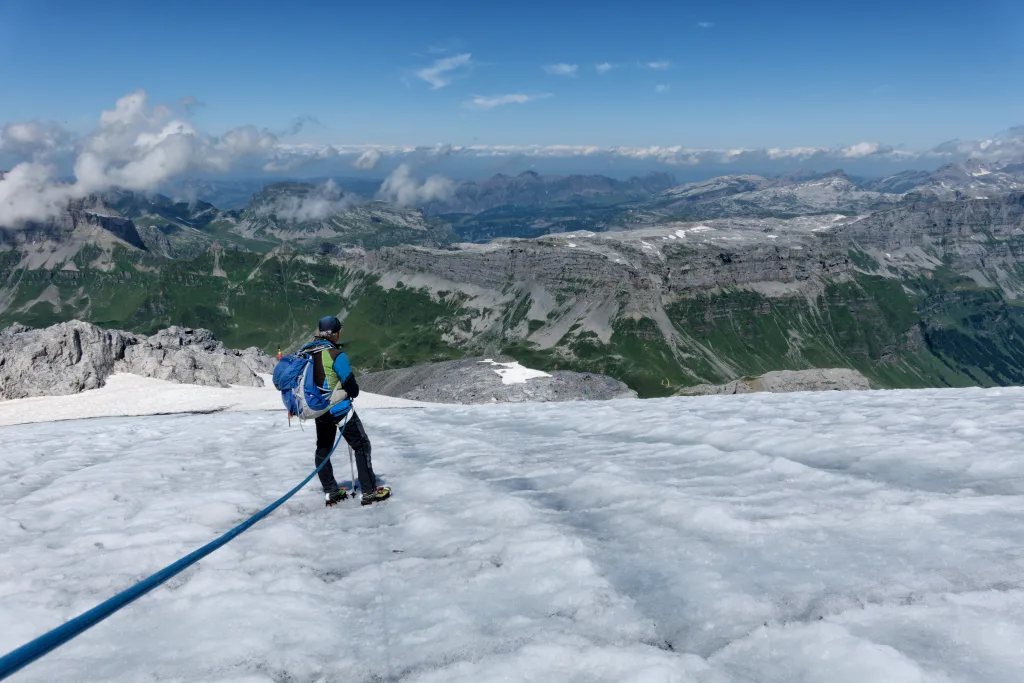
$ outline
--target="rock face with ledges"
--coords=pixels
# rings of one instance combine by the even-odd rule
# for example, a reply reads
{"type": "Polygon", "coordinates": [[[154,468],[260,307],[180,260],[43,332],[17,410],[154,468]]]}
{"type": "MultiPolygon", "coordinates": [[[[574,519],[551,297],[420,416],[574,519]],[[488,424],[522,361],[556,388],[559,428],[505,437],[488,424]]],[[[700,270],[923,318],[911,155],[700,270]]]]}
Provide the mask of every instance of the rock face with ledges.
{"type": "Polygon", "coordinates": [[[895,209],[857,218],[836,215],[779,219],[725,219],[696,223],[680,223],[620,232],[559,234],[531,240],[496,240],[486,245],[463,245],[446,250],[401,246],[369,253],[354,266],[374,272],[421,273],[447,281],[503,292],[514,283],[531,283],[557,295],[598,299],[628,292],[631,310],[652,310],[665,298],[730,287],[783,284],[788,295],[801,284],[812,293],[820,292],[822,281],[838,281],[856,274],[856,265],[850,258],[850,251],[868,250],[879,260],[877,271],[891,278],[933,269],[946,258],[960,273],[984,273],[1012,296],[1024,295],[1024,282],[1011,286],[1001,274],[1016,272],[1024,259],[1024,196],[1024,192],[995,199],[954,202],[911,202],[895,209]]]}
{"type": "Polygon", "coordinates": [[[173,327],[161,331],[149,337],[116,330],[107,330],[76,320],[41,329],[33,329],[16,324],[0,332],[0,400],[34,396],[71,394],[102,387],[110,374],[124,372],[177,382],[210,386],[244,385],[260,387],[264,385],[259,373],[272,373],[274,361],[254,347],[243,351],[228,349],[207,330],[173,327]]]}
{"type": "Polygon", "coordinates": [[[145,251],[147,247],[136,227],[132,221],[119,215],[108,206],[102,197],[93,195],[80,199],[71,200],[65,210],[56,218],[39,223],[32,223],[22,226],[8,226],[0,225],[0,245],[6,241],[13,241],[18,236],[29,242],[45,240],[66,241],[75,230],[100,229],[138,249],[145,251]],[[14,227],[18,227],[18,231],[10,230],[14,227]]]}

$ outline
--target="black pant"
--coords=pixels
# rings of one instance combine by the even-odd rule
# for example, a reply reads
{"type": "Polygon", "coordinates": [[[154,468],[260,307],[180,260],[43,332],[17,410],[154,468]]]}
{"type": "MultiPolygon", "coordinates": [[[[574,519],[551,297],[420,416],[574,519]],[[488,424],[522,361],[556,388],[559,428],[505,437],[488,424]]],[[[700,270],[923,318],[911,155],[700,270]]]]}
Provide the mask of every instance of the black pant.
{"type": "MultiPolygon", "coordinates": [[[[352,409],[343,433],[344,440],[353,449],[360,488],[364,493],[376,491],[376,479],[371,462],[371,444],[355,411],[352,409]]],[[[338,425],[341,421],[327,413],[315,419],[317,439],[316,443],[315,464],[317,468],[330,452],[337,436],[338,425]]],[[[319,472],[319,478],[325,492],[335,492],[339,487],[335,479],[332,465],[340,455],[340,447],[319,472]]]]}

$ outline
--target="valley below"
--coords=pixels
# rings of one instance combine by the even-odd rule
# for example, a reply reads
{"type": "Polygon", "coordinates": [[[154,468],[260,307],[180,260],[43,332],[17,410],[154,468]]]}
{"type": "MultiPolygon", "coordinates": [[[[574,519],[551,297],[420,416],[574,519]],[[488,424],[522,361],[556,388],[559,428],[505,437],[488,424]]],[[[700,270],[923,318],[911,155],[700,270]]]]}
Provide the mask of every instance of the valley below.
{"type": "MultiPolygon", "coordinates": [[[[848,180],[833,174],[786,185],[730,181],[660,190],[639,202],[637,184],[612,189],[629,196],[568,195],[589,210],[624,216],[594,230],[555,231],[528,238],[502,235],[480,242],[465,241],[455,225],[417,210],[365,203],[341,208],[322,220],[301,220],[303,199],[320,190],[287,186],[257,192],[248,208],[224,213],[211,205],[133,196],[92,198],[71,206],[60,220],[0,235],[0,323],[42,327],[73,318],[147,335],[173,325],[207,328],[231,348],[257,347],[270,355],[305,341],[317,317],[337,313],[345,322],[343,343],[358,372],[369,372],[460,358],[505,355],[533,368],[601,373],[623,382],[641,397],[668,396],[695,385],[716,385],[781,369],[846,368],[860,372],[877,388],[1010,385],[1024,383],[1024,311],[1020,299],[1024,289],[1024,193],[972,197],[922,191],[843,190],[848,180]],[[778,203],[780,191],[802,198],[797,215],[767,215],[764,196],[778,203]],[[706,219],[674,216],[699,193],[706,219]],[[750,206],[752,192],[763,202],[753,215],[726,215],[750,206]],[[280,218],[286,208],[296,220],[280,218]]],[[[565,204],[519,206],[539,221],[565,204]]]]}

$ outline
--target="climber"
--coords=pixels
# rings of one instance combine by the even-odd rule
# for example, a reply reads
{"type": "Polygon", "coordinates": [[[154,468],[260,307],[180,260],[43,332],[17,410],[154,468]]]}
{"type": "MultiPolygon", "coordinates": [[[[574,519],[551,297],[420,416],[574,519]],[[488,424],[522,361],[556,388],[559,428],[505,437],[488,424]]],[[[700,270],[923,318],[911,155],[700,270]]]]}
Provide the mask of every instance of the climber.
{"type": "MultiPolygon", "coordinates": [[[[337,434],[338,426],[348,415],[343,437],[354,453],[360,488],[362,492],[361,505],[368,505],[388,498],[391,492],[389,487],[377,487],[371,460],[371,444],[351,401],[359,395],[359,388],[346,355],[338,344],[343,325],[335,316],[328,316],[319,320],[315,341],[323,343],[312,349],[314,381],[324,394],[333,393],[332,405],[329,411],[315,419],[316,433],[315,464],[318,468],[331,451],[337,434]]],[[[331,506],[347,497],[347,492],[341,488],[335,479],[331,461],[318,472],[325,494],[326,505],[331,506]]]]}

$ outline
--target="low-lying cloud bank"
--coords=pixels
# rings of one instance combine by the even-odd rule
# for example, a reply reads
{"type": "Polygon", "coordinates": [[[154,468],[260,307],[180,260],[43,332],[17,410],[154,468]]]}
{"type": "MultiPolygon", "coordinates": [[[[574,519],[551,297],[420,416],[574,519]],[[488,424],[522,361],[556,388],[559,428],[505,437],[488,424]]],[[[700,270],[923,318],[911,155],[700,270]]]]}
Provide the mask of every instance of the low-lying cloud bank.
{"type": "MultiPolygon", "coordinates": [[[[11,169],[0,173],[0,227],[16,227],[58,216],[70,200],[113,189],[154,192],[180,176],[192,174],[225,174],[240,168],[269,175],[296,174],[307,168],[323,168],[325,163],[340,165],[352,173],[391,171],[380,187],[377,197],[405,206],[450,196],[456,185],[452,180],[436,173],[422,182],[413,176],[413,169],[443,160],[487,164],[492,168],[538,166],[564,160],[564,164],[578,164],[581,169],[633,165],[674,169],[712,169],[733,174],[796,164],[832,168],[870,164],[896,170],[970,159],[1004,163],[1024,160],[1024,125],[985,140],[952,140],[923,151],[910,151],[867,140],[836,148],[817,147],[705,149],[682,146],[474,145],[398,146],[351,144],[298,144],[282,142],[274,133],[246,124],[219,136],[207,135],[189,123],[190,102],[186,99],[174,105],[151,104],[143,90],[119,98],[113,109],[103,112],[94,131],[78,137],[55,123],[33,121],[7,124],[0,128],[0,168],[11,169]]],[[[313,209],[301,204],[284,209],[295,216],[320,215],[327,208],[346,206],[350,200],[328,188],[313,209]]]]}
{"type": "Polygon", "coordinates": [[[59,215],[70,200],[116,188],[140,191],[153,190],[174,177],[193,171],[227,172],[239,158],[266,154],[279,144],[277,138],[252,126],[241,126],[219,137],[206,135],[195,129],[182,114],[164,105],[149,106],[145,92],[140,91],[118,99],[114,109],[102,112],[97,126],[90,134],[78,140],[54,124],[9,124],[0,131],[0,150],[4,155],[13,154],[23,159],[0,179],[0,226],[18,226],[26,222],[42,220],[59,215]],[[61,169],[70,160],[74,180],[61,180],[61,169]]]}
{"type": "MultiPolygon", "coordinates": [[[[188,120],[189,105],[185,100],[176,107],[150,104],[144,90],[119,98],[112,110],[103,111],[93,132],[79,138],[54,123],[35,122],[6,124],[0,130],[0,170],[0,193],[0,228],[16,228],[58,217],[72,200],[115,189],[148,192],[160,189],[174,179],[190,173],[224,174],[240,163],[260,163],[267,174],[293,171],[303,166],[342,155],[346,150],[337,146],[284,145],[275,134],[246,124],[217,137],[200,132],[188,120]]],[[[401,164],[381,185],[379,196],[402,206],[447,197],[455,187],[453,182],[437,174],[422,182],[413,177],[411,164],[401,164]]],[[[295,220],[309,220],[349,207],[353,200],[326,185],[316,197],[304,198],[280,209],[295,220]]],[[[361,147],[349,162],[354,169],[373,170],[384,153],[369,146],[361,147]]]]}
{"type": "MultiPolygon", "coordinates": [[[[924,151],[900,149],[875,142],[865,141],[838,148],[818,147],[710,149],[693,148],[680,145],[664,146],[507,145],[445,145],[446,155],[480,158],[522,157],[533,158],[594,158],[607,157],[652,161],[671,166],[694,166],[706,164],[739,166],[743,164],[790,160],[806,161],[827,160],[840,166],[845,162],[874,158],[906,165],[913,161],[944,162],[966,161],[971,158],[989,162],[1007,162],[1024,161],[1024,125],[987,140],[953,140],[924,151]]],[[[337,157],[359,159],[368,154],[372,154],[374,168],[384,157],[409,158],[432,153],[437,147],[340,144],[331,146],[337,157]]],[[[277,152],[296,158],[313,159],[322,153],[322,149],[308,144],[281,145],[277,152]]]]}

